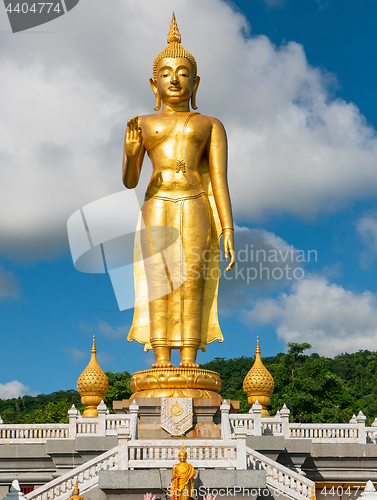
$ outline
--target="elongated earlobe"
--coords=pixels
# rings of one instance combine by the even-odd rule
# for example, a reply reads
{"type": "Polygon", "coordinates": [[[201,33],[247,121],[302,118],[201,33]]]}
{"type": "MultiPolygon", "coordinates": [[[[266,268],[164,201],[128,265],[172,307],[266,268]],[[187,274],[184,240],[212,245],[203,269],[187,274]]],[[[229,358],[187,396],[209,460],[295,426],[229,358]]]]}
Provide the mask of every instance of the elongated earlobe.
{"type": "Polygon", "coordinates": [[[193,88],[193,92],[191,96],[191,105],[192,109],[196,110],[197,109],[196,102],[196,96],[197,90],[200,82],[200,78],[201,77],[197,76],[194,81],[193,88]]]}
{"type": "Polygon", "coordinates": [[[161,99],[158,93],[155,95],[156,101],[156,107],[154,109],[155,111],[159,111],[161,106],[161,99]]]}
{"type": "Polygon", "coordinates": [[[156,106],[154,109],[154,110],[159,111],[161,106],[161,99],[159,95],[155,79],[151,78],[150,79],[150,84],[153,91],[155,95],[156,102],[156,106]]]}

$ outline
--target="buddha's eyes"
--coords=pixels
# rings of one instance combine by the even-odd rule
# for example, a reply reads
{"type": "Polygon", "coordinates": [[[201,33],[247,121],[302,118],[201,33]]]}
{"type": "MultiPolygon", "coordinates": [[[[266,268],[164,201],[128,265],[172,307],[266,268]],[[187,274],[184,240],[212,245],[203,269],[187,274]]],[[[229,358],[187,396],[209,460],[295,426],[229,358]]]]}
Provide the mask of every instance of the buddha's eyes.
{"type": "MultiPolygon", "coordinates": [[[[168,71],[165,71],[160,74],[161,78],[169,78],[171,75],[172,74],[168,71]]],[[[189,77],[190,76],[188,72],[183,70],[181,70],[180,72],[179,70],[178,76],[187,77],[189,77]]]]}

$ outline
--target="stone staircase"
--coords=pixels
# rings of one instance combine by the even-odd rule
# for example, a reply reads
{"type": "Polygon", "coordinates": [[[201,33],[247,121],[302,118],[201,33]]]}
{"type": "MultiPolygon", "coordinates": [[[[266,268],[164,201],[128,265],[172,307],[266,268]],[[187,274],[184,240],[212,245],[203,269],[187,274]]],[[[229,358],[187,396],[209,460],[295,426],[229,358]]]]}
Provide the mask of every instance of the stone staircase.
{"type": "MultiPolygon", "coordinates": [[[[77,481],[81,496],[98,487],[100,471],[115,471],[145,469],[170,469],[178,460],[178,453],[183,443],[179,440],[130,440],[126,432],[123,438],[120,434],[119,445],[31,492],[27,496],[27,500],[68,500],[77,481]]],[[[282,496],[295,500],[312,500],[315,495],[315,489],[314,482],[257,452],[247,447],[245,439],[219,440],[191,440],[185,439],[184,443],[188,456],[187,460],[196,468],[205,469],[264,470],[266,474],[266,484],[274,497],[282,496]]]]}
{"type": "Polygon", "coordinates": [[[315,483],[304,476],[272,460],[260,453],[247,447],[246,449],[247,463],[247,469],[257,470],[264,469],[266,473],[266,485],[270,490],[273,495],[279,496],[284,495],[294,500],[315,499],[315,483]]]}
{"type": "Polygon", "coordinates": [[[73,489],[77,481],[82,495],[98,486],[99,474],[101,470],[118,470],[118,447],[115,447],[74,469],[51,481],[27,494],[26,498],[30,500],[67,500],[72,494],[73,489]]]}

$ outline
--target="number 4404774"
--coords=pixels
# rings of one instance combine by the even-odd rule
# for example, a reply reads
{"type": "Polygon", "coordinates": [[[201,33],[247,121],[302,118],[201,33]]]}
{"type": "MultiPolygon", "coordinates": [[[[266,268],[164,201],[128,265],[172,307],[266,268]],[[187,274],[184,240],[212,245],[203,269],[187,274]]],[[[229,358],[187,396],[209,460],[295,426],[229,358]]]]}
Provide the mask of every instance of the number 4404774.
{"type": "Polygon", "coordinates": [[[325,487],[321,490],[321,494],[326,496],[328,495],[332,496],[343,497],[344,495],[348,495],[349,497],[353,496],[357,497],[356,496],[360,487],[358,486],[352,487],[352,491],[350,486],[346,489],[345,490],[342,486],[338,486],[336,489],[334,486],[328,489],[325,487]]]}
{"type": "Polygon", "coordinates": [[[15,13],[20,13],[20,14],[29,12],[34,13],[50,13],[50,11],[60,13],[60,2],[56,3],[34,3],[30,5],[26,3],[18,3],[13,6],[10,2],[6,8],[6,11],[10,13],[14,12],[15,13]]]}

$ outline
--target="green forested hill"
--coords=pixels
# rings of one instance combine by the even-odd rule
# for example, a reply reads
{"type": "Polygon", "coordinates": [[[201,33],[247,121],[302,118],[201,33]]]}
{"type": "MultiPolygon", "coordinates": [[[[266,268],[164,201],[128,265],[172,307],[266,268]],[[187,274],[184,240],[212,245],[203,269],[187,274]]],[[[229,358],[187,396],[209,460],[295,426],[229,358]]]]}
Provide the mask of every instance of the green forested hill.
{"type": "MultiPolygon", "coordinates": [[[[275,390],[271,399],[270,414],[274,415],[285,403],[291,411],[291,419],[300,422],[346,422],[361,410],[368,417],[367,424],[371,423],[377,415],[377,376],[377,352],[361,351],[351,354],[341,354],[333,359],[321,357],[317,354],[305,355],[304,351],[311,346],[306,343],[302,344],[288,343],[289,349],[287,354],[280,353],[273,357],[262,358],[264,364],[274,378],[275,384],[275,390]]],[[[227,398],[241,400],[241,411],[248,411],[250,407],[242,389],[242,383],[244,378],[254,362],[254,357],[242,357],[237,359],[226,360],[222,358],[217,358],[201,367],[219,372],[223,381],[222,397],[227,398]]]]}
{"type": "Polygon", "coordinates": [[[366,416],[373,417],[377,417],[377,352],[371,352],[367,350],[361,350],[352,354],[343,354],[332,359],[327,357],[326,362],[327,367],[332,373],[336,373],[342,380],[348,391],[357,402],[357,410],[361,409],[366,416]]]}
{"type": "MultiPolygon", "coordinates": [[[[79,410],[83,411],[84,407],[81,406],[80,396],[77,391],[73,390],[68,391],[58,391],[47,395],[41,394],[34,397],[30,396],[26,396],[5,400],[0,400],[0,414],[5,423],[49,423],[68,422],[67,412],[73,403],[79,410]]],[[[106,372],[109,382],[109,389],[105,399],[107,406],[111,409],[113,400],[120,400],[129,398],[132,394],[130,388],[130,374],[126,372],[115,373],[108,371],[106,372]]]]}
{"type": "MultiPolygon", "coordinates": [[[[341,354],[333,359],[321,357],[317,354],[305,355],[305,351],[310,348],[309,344],[288,343],[288,353],[280,353],[275,356],[263,358],[263,363],[275,379],[275,389],[269,409],[272,416],[285,404],[291,411],[291,420],[298,422],[346,422],[361,410],[367,417],[368,426],[377,416],[377,352],[371,352],[366,350],[351,354],[341,354]]],[[[27,423],[60,422],[68,421],[67,412],[72,403],[81,410],[80,397],[75,390],[60,391],[47,395],[42,394],[35,397],[27,396],[18,399],[0,400],[0,415],[6,423],[27,423]]],[[[255,361],[251,356],[232,359],[217,358],[200,366],[218,372],[224,382],[221,394],[224,398],[241,401],[240,412],[247,412],[250,406],[242,389],[243,379],[255,361]]],[[[127,372],[117,373],[106,372],[110,385],[105,401],[110,409],[113,401],[128,398],[131,394],[129,384],[131,375],[127,372]]]]}

